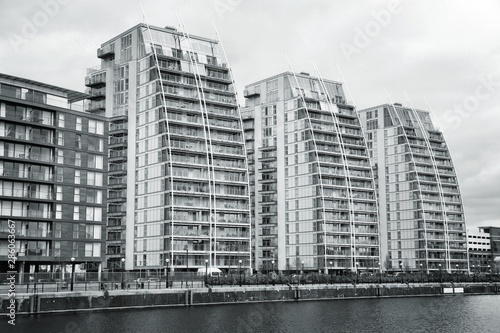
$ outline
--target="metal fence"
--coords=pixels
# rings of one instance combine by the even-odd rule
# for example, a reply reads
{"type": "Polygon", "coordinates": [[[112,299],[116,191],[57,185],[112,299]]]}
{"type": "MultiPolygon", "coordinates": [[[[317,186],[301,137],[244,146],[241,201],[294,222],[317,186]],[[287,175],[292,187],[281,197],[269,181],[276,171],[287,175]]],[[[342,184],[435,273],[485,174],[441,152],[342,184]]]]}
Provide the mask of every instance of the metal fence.
{"type": "Polygon", "coordinates": [[[192,272],[136,271],[123,271],[121,272],[79,272],[75,273],[67,272],[19,273],[14,274],[15,281],[10,279],[11,274],[0,273],[0,294],[6,294],[13,286],[16,293],[56,292],[65,291],[80,291],[126,289],[201,288],[206,285],[217,286],[269,285],[324,284],[339,284],[343,283],[354,284],[422,283],[447,283],[500,282],[500,274],[460,274],[438,273],[429,274],[419,273],[400,273],[393,275],[384,273],[335,275],[317,273],[289,274],[271,272],[267,274],[258,273],[250,276],[245,272],[232,272],[213,276],[192,272]]]}

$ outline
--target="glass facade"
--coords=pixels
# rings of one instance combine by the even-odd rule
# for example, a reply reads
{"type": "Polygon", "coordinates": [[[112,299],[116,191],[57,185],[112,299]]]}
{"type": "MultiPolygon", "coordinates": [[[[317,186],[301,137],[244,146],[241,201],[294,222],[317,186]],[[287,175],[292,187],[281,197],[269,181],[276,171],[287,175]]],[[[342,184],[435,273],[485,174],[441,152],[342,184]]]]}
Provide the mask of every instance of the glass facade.
{"type": "Polygon", "coordinates": [[[466,239],[466,227],[462,201],[457,178],[449,151],[442,134],[432,122],[428,112],[404,107],[399,104],[394,104],[361,110],[361,119],[367,130],[367,139],[378,173],[378,184],[380,197],[381,219],[386,229],[386,269],[391,270],[409,270],[418,271],[445,270],[449,272],[457,270],[468,270],[466,239]]]}
{"type": "Polygon", "coordinates": [[[256,269],[268,270],[274,267],[283,270],[332,270],[336,272],[375,269],[379,262],[378,221],[374,182],[361,126],[353,107],[346,104],[341,84],[333,81],[326,81],[303,74],[286,73],[246,87],[247,107],[244,112],[245,123],[250,128],[245,132],[250,146],[254,145],[255,156],[251,176],[255,183],[253,198],[256,219],[255,238],[256,269]]]}
{"type": "Polygon", "coordinates": [[[113,242],[108,231],[108,262],[112,257],[117,264],[124,255],[133,269],[164,268],[168,259],[170,269],[190,271],[205,267],[207,259],[210,266],[225,269],[250,266],[250,216],[247,161],[242,123],[229,70],[221,55],[217,41],[188,35],[173,29],[149,28],[141,24],[108,43],[123,51],[107,58],[112,66],[106,73],[112,73],[113,98],[107,109],[112,110],[110,130],[110,211],[108,226],[115,225],[113,237],[122,239],[113,242]]]}
{"type": "Polygon", "coordinates": [[[16,257],[20,264],[20,272],[53,272],[58,268],[63,269],[73,256],[76,263],[87,263],[86,270],[97,270],[104,260],[104,241],[102,235],[106,213],[106,204],[104,184],[89,183],[93,175],[98,174],[102,176],[107,172],[104,139],[106,134],[104,118],[70,110],[71,104],[77,100],[81,102],[87,95],[34,81],[0,74],[0,257],[4,257],[1,271],[7,271],[8,235],[10,226],[14,224],[16,257]],[[82,182],[76,182],[76,174],[81,175],[82,182]],[[93,252],[85,251],[90,246],[93,252]]]}

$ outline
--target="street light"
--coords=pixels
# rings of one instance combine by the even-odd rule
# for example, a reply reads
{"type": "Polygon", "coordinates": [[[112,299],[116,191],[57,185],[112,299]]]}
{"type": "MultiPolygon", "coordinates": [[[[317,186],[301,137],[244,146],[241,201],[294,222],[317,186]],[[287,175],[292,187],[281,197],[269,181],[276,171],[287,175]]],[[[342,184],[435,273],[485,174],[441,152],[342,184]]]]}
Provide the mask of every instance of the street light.
{"type": "Polygon", "coordinates": [[[186,251],[186,270],[188,273],[189,269],[189,254],[188,247],[186,244],[184,248],[186,251]]]}
{"type": "Polygon", "coordinates": [[[72,270],[71,277],[71,289],[69,290],[73,291],[74,285],[74,277],[75,269],[75,265],[74,263],[75,259],[73,256],[71,259],[72,270]]]}
{"type": "Polygon", "coordinates": [[[440,273],[440,283],[442,283],[442,272],[441,267],[442,269],[441,264],[438,264],[440,273]]]}
{"type": "Polygon", "coordinates": [[[209,260],[207,259],[205,259],[206,270],[205,279],[205,283],[208,283],[208,264],[209,260]]]}
{"type": "Polygon", "coordinates": [[[240,260],[238,261],[239,265],[239,284],[241,288],[242,285],[241,270],[242,260],[240,260]]]}
{"type": "Polygon", "coordinates": [[[275,286],[274,271],[274,267],[275,261],[273,260],[271,261],[272,267],[272,275],[271,275],[273,286],[275,286]]]}
{"type": "Polygon", "coordinates": [[[329,263],[331,267],[330,272],[330,279],[332,285],[333,283],[333,279],[332,275],[333,271],[333,263],[331,260],[329,263]]]}
{"type": "Polygon", "coordinates": [[[358,284],[359,280],[359,262],[356,262],[356,284],[358,284]]]}
{"type": "Polygon", "coordinates": [[[166,288],[170,288],[168,287],[169,283],[169,259],[167,259],[169,258],[165,259],[166,263],[166,288]]]}
{"type": "Polygon", "coordinates": [[[421,283],[423,283],[423,265],[424,264],[420,263],[420,267],[421,277],[421,283]]]}
{"type": "Polygon", "coordinates": [[[124,271],[123,273],[124,268],[123,266],[125,262],[125,258],[121,258],[121,271],[122,269],[121,276],[121,289],[125,289],[124,276],[124,271]]]}
{"type": "Polygon", "coordinates": [[[301,278],[303,284],[304,282],[304,276],[303,278],[304,274],[304,261],[301,261],[301,267],[302,269],[301,274],[301,278]]]}

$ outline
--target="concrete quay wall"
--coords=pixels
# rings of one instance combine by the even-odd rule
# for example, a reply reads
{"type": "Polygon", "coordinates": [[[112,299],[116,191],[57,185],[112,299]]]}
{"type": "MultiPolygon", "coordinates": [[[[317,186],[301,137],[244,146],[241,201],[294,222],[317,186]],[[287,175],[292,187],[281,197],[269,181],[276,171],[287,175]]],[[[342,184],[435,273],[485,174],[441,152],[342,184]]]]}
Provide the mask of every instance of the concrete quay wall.
{"type": "MultiPolygon", "coordinates": [[[[16,315],[104,310],[157,307],[210,305],[211,304],[231,304],[259,302],[297,301],[366,298],[397,297],[462,295],[483,294],[500,294],[500,284],[477,283],[471,284],[386,284],[376,285],[372,284],[348,285],[296,285],[229,287],[186,289],[134,290],[114,290],[106,292],[99,291],[26,294],[15,294],[16,315]]],[[[12,311],[11,300],[7,295],[0,295],[0,315],[8,315],[12,311]]]]}

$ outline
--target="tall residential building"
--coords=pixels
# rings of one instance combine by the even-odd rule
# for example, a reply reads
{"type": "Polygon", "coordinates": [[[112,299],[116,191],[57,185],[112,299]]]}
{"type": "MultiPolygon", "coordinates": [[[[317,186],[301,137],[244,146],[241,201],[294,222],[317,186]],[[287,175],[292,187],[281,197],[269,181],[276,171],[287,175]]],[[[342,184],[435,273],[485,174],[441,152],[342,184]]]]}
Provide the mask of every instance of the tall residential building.
{"type": "Polygon", "coordinates": [[[341,83],[317,78],[305,73],[298,74],[286,72],[246,86],[244,93],[247,107],[242,111],[251,172],[252,202],[255,217],[254,240],[255,268],[262,271],[274,269],[294,271],[299,270],[333,272],[340,274],[349,271],[376,269],[379,263],[379,246],[377,208],[373,175],[361,126],[353,106],[347,104],[341,83]]]}
{"type": "Polygon", "coordinates": [[[19,272],[54,272],[65,269],[65,265],[86,263],[86,270],[99,270],[105,259],[104,233],[106,217],[107,126],[105,118],[84,112],[86,94],[31,80],[0,73],[0,271],[7,272],[8,236],[12,226],[15,233],[15,249],[19,272]]]}
{"type": "Polygon", "coordinates": [[[466,238],[466,226],[461,195],[453,163],[443,135],[431,121],[430,114],[426,111],[409,108],[396,103],[377,106],[360,111],[360,118],[366,133],[367,141],[377,175],[377,182],[381,228],[381,255],[387,270],[440,271],[464,271],[468,269],[466,238]]]}
{"type": "Polygon", "coordinates": [[[100,69],[90,69],[85,82],[97,100],[93,103],[95,112],[105,114],[110,122],[109,153],[109,176],[107,246],[108,269],[119,268],[124,257],[126,270],[160,269],[168,265],[171,269],[189,271],[205,268],[207,259],[210,266],[226,270],[238,267],[250,268],[250,216],[248,182],[248,166],[241,118],[237,104],[230,71],[223,58],[220,44],[216,40],[190,35],[170,27],[160,28],[139,24],[102,44],[96,54],[101,60],[100,69]]]}

